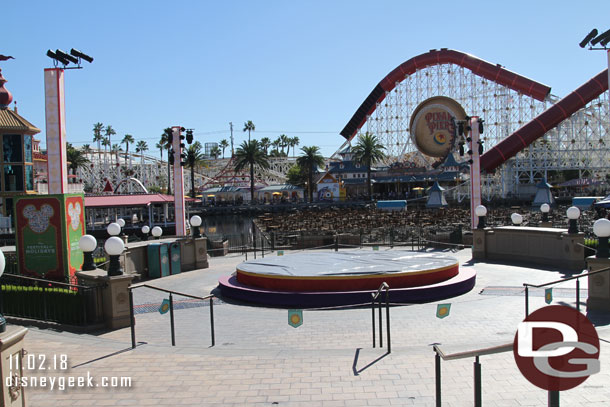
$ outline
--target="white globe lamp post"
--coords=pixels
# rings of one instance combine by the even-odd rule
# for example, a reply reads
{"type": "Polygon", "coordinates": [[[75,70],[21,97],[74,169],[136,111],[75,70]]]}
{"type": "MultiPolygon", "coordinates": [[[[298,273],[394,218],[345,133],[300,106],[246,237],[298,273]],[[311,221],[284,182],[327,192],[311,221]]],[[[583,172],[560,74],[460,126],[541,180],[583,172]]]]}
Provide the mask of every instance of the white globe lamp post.
{"type": "Polygon", "coordinates": [[[511,221],[512,221],[514,225],[521,225],[523,219],[522,215],[521,215],[517,213],[513,213],[511,216],[511,221]]]}
{"type": "Polygon", "coordinates": [[[606,258],[610,257],[608,241],[608,237],[610,236],[610,220],[601,218],[595,221],[593,226],[593,230],[594,234],[598,237],[598,247],[596,255],[597,258],[606,258]]]}
{"type": "Polygon", "coordinates": [[[193,228],[193,238],[199,238],[201,237],[200,228],[202,221],[201,217],[197,215],[191,216],[190,223],[193,228]]]}
{"type": "Polygon", "coordinates": [[[104,248],[110,258],[108,273],[109,276],[115,276],[122,275],[123,271],[120,264],[119,257],[124,251],[124,245],[123,240],[116,236],[112,236],[105,241],[104,248]]]}
{"type": "Polygon", "coordinates": [[[86,271],[95,270],[96,268],[92,255],[97,246],[97,242],[95,238],[91,235],[86,234],[81,237],[79,241],[79,248],[83,251],[84,257],[83,265],[81,270],[86,271]]]}
{"type": "Polygon", "coordinates": [[[487,208],[486,207],[482,205],[478,205],[475,209],[475,214],[478,218],[478,222],[477,229],[484,229],[485,227],[485,220],[487,212],[487,208]]]}
{"type": "Polygon", "coordinates": [[[568,233],[570,234],[574,234],[578,233],[578,228],[577,221],[580,216],[580,211],[578,207],[573,206],[569,208],[568,208],[566,212],[566,214],[569,220],[569,226],[568,233]]]}
{"type": "Polygon", "coordinates": [[[158,239],[159,239],[162,234],[162,229],[158,226],[154,226],[156,227],[153,227],[151,232],[154,237],[158,239]]]}
{"type": "Polygon", "coordinates": [[[544,222],[548,222],[548,215],[550,211],[550,205],[546,203],[543,203],[540,207],[540,209],[542,213],[542,221],[544,222]]]}
{"type": "Polygon", "coordinates": [[[120,234],[121,230],[121,226],[117,223],[110,223],[107,227],[107,231],[110,236],[117,236],[120,234]]]}

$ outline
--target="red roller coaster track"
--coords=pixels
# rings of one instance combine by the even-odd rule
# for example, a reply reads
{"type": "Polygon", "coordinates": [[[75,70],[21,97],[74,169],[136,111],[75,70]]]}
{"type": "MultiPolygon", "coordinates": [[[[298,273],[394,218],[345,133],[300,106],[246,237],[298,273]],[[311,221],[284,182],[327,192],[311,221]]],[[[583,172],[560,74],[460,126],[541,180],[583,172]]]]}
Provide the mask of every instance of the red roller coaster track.
{"type": "Polygon", "coordinates": [[[491,172],[507,160],[513,156],[562,122],[608,89],[608,71],[604,70],[529,122],[485,153],[481,157],[481,171],[491,172]]]}
{"type": "Polygon", "coordinates": [[[452,63],[465,68],[482,77],[508,87],[516,91],[542,101],[550,92],[550,87],[544,85],[505,69],[499,65],[495,65],[469,54],[454,50],[442,49],[428,52],[410,59],[399,66],[387,75],[373,90],[361,105],[340,134],[350,141],[364,124],[367,118],[376,108],[376,104],[381,102],[386,97],[386,92],[390,92],[401,81],[418,70],[431,66],[452,63]]]}

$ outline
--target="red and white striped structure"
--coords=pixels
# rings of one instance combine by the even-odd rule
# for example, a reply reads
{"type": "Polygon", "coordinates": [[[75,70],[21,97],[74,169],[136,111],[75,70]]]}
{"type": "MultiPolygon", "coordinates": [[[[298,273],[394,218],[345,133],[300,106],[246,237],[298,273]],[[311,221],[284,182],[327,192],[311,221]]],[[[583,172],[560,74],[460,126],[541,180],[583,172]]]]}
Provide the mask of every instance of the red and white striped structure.
{"type": "Polygon", "coordinates": [[[68,192],[66,148],[66,131],[64,85],[64,70],[59,68],[49,68],[44,70],[45,96],[46,128],[46,140],[48,160],[47,159],[48,173],[48,194],[62,194],[68,192]]]}
{"type": "Polygon", "coordinates": [[[174,184],[174,201],[175,213],[176,235],[179,236],[186,236],[186,217],[184,191],[184,179],[183,168],[181,164],[181,155],[182,151],[180,134],[181,135],[180,126],[172,126],[172,144],[174,152],[173,178],[174,184]]]}

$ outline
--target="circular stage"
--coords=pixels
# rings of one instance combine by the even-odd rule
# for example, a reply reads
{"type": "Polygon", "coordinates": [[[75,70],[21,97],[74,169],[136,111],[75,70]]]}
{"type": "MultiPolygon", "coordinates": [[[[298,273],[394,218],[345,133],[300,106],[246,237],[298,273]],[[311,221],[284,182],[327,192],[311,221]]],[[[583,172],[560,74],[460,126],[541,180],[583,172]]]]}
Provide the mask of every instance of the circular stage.
{"type": "Polygon", "coordinates": [[[273,290],[294,291],[342,291],[375,290],[385,281],[392,288],[416,287],[441,282],[457,275],[459,270],[457,260],[451,256],[403,251],[343,251],[345,252],[300,253],[284,256],[269,257],[245,262],[237,265],[237,281],[245,285],[273,290]]]}
{"type": "Polygon", "coordinates": [[[394,303],[417,303],[434,301],[459,295],[469,291],[475,286],[476,274],[472,267],[460,271],[457,259],[448,255],[397,250],[385,251],[359,251],[336,252],[304,252],[282,256],[267,257],[238,264],[236,273],[219,279],[219,288],[223,296],[244,301],[267,305],[303,308],[366,304],[371,302],[371,292],[375,292],[384,281],[390,286],[390,301],[394,303]]]}

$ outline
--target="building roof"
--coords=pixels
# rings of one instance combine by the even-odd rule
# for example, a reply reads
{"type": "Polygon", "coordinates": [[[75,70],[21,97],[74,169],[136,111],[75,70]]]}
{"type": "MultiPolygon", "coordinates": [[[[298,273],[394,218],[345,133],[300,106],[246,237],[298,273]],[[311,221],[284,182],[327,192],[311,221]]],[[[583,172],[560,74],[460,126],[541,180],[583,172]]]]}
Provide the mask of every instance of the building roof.
{"type": "Polygon", "coordinates": [[[333,162],[329,163],[329,172],[333,174],[338,173],[352,173],[356,172],[359,173],[366,172],[366,167],[360,164],[359,167],[356,167],[357,164],[352,161],[341,161],[339,162],[333,162]],[[343,166],[343,168],[340,167],[343,166]]]}
{"type": "Polygon", "coordinates": [[[149,206],[150,204],[165,203],[174,203],[174,197],[169,195],[161,194],[108,194],[110,195],[89,196],[85,196],[85,207],[91,208],[98,207],[142,206],[149,206]]]}
{"type": "Polygon", "coordinates": [[[260,192],[273,192],[292,191],[296,191],[303,190],[303,188],[289,184],[285,184],[281,185],[273,185],[267,186],[257,191],[260,192]]]}
{"type": "Polygon", "coordinates": [[[208,194],[212,193],[233,193],[242,192],[246,190],[245,188],[234,186],[224,186],[222,187],[214,187],[203,190],[202,193],[208,194]]]}
{"type": "Polygon", "coordinates": [[[24,134],[34,135],[40,132],[40,130],[25,119],[12,109],[7,108],[5,109],[0,109],[0,133],[5,134],[9,133],[24,134]]]}

